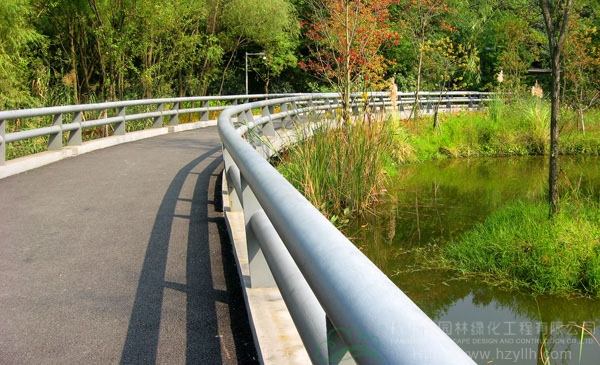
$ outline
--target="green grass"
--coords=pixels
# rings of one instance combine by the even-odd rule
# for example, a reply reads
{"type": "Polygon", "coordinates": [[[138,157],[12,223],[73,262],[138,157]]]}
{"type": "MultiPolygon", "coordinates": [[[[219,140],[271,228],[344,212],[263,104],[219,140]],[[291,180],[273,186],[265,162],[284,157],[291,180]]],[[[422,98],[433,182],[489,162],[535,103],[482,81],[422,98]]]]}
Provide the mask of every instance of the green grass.
{"type": "Polygon", "coordinates": [[[480,224],[457,240],[451,242],[441,248],[441,257],[445,267],[460,271],[464,274],[471,274],[479,276],[492,283],[526,289],[536,293],[563,295],[575,293],[592,296],[600,295],[600,202],[576,197],[572,195],[561,200],[561,212],[552,219],[548,219],[548,204],[542,200],[534,203],[515,202],[490,215],[484,223],[480,224]]]}
{"type": "MultiPolygon", "coordinates": [[[[413,120],[401,121],[399,127],[407,138],[413,148],[412,155],[404,156],[407,161],[424,161],[434,159],[465,157],[492,157],[549,154],[549,106],[546,101],[528,97],[509,101],[494,101],[486,111],[476,112],[466,112],[440,115],[440,126],[438,130],[433,130],[431,117],[424,117],[415,124],[413,120]]],[[[559,150],[561,154],[600,154],[600,114],[594,111],[586,114],[586,134],[578,128],[578,116],[569,111],[564,111],[561,116],[561,133],[559,150]]]]}

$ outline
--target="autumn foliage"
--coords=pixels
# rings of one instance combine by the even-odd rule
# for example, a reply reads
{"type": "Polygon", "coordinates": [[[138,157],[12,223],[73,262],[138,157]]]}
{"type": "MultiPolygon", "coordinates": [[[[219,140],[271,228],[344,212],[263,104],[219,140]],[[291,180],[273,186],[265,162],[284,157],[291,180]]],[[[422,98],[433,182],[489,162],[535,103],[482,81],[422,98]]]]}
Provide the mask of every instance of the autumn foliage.
{"type": "Polygon", "coordinates": [[[311,51],[309,61],[299,63],[302,68],[312,72],[318,77],[326,81],[336,90],[347,96],[352,89],[376,89],[382,87],[382,79],[386,66],[386,60],[379,52],[382,46],[389,42],[397,41],[398,35],[390,29],[388,22],[389,15],[388,8],[395,0],[357,0],[353,1],[341,0],[311,0],[313,14],[310,23],[305,23],[305,34],[310,43],[309,47],[311,51]]]}

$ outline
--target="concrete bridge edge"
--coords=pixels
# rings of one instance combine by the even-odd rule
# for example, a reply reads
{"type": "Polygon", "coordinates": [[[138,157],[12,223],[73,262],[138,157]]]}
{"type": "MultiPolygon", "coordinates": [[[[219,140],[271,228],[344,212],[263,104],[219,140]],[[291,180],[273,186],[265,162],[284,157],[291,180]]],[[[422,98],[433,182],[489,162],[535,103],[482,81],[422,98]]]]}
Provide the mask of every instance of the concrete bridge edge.
{"type": "Polygon", "coordinates": [[[267,288],[251,288],[247,246],[246,247],[245,226],[243,212],[235,212],[231,211],[226,177],[223,175],[222,191],[223,201],[223,211],[231,242],[243,291],[251,329],[253,333],[254,340],[260,363],[265,364],[295,364],[302,365],[312,363],[279,290],[276,286],[267,288]]]}

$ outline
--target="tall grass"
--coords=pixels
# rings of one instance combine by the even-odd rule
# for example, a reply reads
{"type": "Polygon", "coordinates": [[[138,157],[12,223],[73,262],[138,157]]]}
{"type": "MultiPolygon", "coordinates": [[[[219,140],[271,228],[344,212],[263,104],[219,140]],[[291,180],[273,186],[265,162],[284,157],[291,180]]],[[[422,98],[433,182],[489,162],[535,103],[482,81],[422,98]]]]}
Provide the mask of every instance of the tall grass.
{"type": "Polygon", "coordinates": [[[342,215],[346,215],[350,212],[363,212],[375,201],[385,187],[386,170],[393,160],[394,150],[392,123],[381,120],[368,123],[346,123],[335,128],[323,127],[283,152],[283,158],[277,169],[314,205],[329,217],[342,215]]]}

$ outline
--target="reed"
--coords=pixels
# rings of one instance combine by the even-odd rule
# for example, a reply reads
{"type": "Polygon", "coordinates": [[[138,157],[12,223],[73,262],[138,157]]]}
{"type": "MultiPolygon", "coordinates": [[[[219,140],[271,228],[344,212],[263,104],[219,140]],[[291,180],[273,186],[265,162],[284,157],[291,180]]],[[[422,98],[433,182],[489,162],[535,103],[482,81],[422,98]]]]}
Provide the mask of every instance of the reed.
{"type": "Polygon", "coordinates": [[[284,151],[277,169],[310,201],[328,217],[346,216],[350,213],[359,213],[368,209],[384,189],[387,170],[394,160],[394,149],[392,124],[383,120],[377,120],[366,123],[354,122],[341,125],[335,128],[324,126],[319,127],[312,136],[308,136],[284,151]]]}

